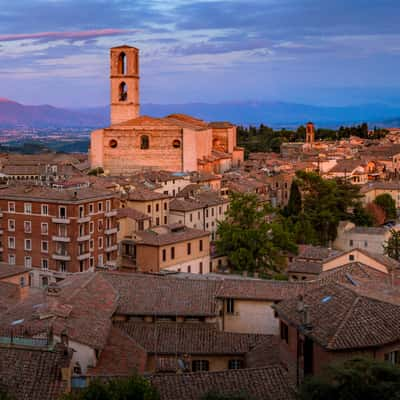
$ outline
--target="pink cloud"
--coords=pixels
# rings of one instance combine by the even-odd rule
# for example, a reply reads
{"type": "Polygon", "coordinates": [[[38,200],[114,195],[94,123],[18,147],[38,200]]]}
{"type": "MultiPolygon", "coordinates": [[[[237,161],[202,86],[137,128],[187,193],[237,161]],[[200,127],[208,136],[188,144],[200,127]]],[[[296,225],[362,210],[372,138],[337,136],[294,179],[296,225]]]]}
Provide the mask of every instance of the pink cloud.
{"type": "Polygon", "coordinates": [[[13,41],[31,39],[47,39],[48,41],[64,39],[80,40],[81,39],[89,39],[98,37],[111,36],[115,36],[129,33],[138,32],[138,30],[128,29],[99,29],[95,30],[80,31],[70,32],[42,32],[26,34],[0,34],[0,42],[13,41]]]}

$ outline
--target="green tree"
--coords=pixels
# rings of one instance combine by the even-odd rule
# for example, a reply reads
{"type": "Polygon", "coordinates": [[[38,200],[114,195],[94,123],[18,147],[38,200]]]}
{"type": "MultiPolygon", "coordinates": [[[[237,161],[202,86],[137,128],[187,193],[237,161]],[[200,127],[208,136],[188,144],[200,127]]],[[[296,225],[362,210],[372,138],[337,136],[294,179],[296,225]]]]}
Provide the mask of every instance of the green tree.
{"type": "Polygon", "coordinates": [[[6,390],[0,387],[0,400],[14,400],[14,396],[13,398],[11,395],[10,396],[6,390]]]}
{"type": "Polygon", "coordinates": [[[385,212],[386,216],[386,220],[391,220],[396,219],[397,216],[396,211],[396,205],[395,201],[390,194],[385,193],[377,196],[374,201],[374,203],[381,207],[385,212]]]}
{"type": "Polygon", "coordinates": [[[283,214],[289,216],[297,216],[301,213],[302,209],[302,199],[298,184],[296,180],[293,180],[292,184],[291,184],[289,200],[287,205],[283,211],[283,214]]]}
{"type": "Polygon", "coordinates": [[[218,392],[214,391],[212,391],[205,394],[205,395],[201,397],[201,400],[251,400],[254,399],[245,393],[240,392],[235,394],[222,394],[218,392]]]}
{"type": "Polygon", "coordinates": [[[148,380],[138,375],[127,378],[114,379],[106,382],[98,380],[91,381],[89,385],[80,391],[67,394],[62,397],[61,400],[159,400],[159,395],[157,390],[151,384],[148,380]]]}
{"type": "Polygon", "coordinates": [[[360,226],[372,226],[374,225],[375,221],[374,215],[367,209],[363,207],[361,203],[357,203],[353,210],[353,215],[351,219],[351,220],[355,225],[360,226]]]}
{"type": "Polygon", "coordinates": [[[297,248],[292,239],[291,235],[285,228],[281,221],[277,220],[272,223],[268,221],[271,211],[267,206],[259,204],[256,194],[241,194],[233,193],[231,197],[230,207],[225,220],[218,223],[218,239],[216,243],[218,253],[227,255],[230,264],[235,270],[239,271],[260,272],[265,273],[278,272],[283,268],[284,252],[297,252],[297,248]]]}
{"type": "Polygon", "coordinates": [[[306,380],[301,387],[299,391],[299,400],[400,400],[400,368],[392,365],[386,362],[380,362],[370,359],[359,359],[348,360],[342,364],[338,364],[330,366],[320,375],[306,380]]]}
{"type": "Polygon", "coordinates": [[[383,243],[384,250],[384,254],[385,254],[394,259],[398,261],[400,261],[400,231],[397,231],[393,229],[390,230],[391,235],[389,239],[383,243]]]}

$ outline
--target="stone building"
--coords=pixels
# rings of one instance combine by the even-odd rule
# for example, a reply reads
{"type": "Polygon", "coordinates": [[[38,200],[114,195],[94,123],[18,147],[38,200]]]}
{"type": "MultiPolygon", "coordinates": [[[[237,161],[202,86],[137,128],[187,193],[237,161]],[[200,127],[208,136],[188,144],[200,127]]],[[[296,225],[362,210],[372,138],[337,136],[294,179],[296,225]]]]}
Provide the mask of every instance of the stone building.
{"type": "Polygon", "coordinates": [[[239,166],[243,161],[244,149],[236,146],[236,127],[228,122],[219,122],[209,123],[193,117],[181,114],[175,114],[162,118],[157,118],[139,115],[139,50],[129,46],[121,46],[110,49],[111,63],[110,79],[111,89],[111,126],[91,133],[90,162],[92,168],[101,167],[110,174],[128,174],[143,169],[162,169],[170,171],[204,171],[220,173],[233,167],[239,166]]]}

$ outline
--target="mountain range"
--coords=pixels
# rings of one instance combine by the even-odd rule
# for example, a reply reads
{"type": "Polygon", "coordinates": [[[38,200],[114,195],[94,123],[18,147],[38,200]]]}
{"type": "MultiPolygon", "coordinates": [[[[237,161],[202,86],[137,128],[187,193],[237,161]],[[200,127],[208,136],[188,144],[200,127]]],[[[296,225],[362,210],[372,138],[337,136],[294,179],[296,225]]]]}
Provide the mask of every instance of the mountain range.
{"type": "MultiPolygon", "coordinates": [[[[256,101],[244,101],[242,102],[209,103],[157,104],[147,103],[141,105],[141,114],[159,117],[174,113],[185,113],[209,121],[220,121],[224,120],[245,125],[262,123],[274,127],[284,127],[291,128],[305,123],[310,120],[319,126],[328,127],[336,127],[340,125],[347,125],[366,122],[380,126],[400,126],[400,106],[391,106],[383,104],[368,104],[356,106],[338,107],[317,106],[284,102],[256,101]]],[[[40,128],[50,127],[59,128],[92,127],[103,127],[109,125],[109,107],[74,109],[59,108],[49,105],[24,105],[8,99],[0,98],[0,128],[13,128],[17,127],[40,128]]]]}

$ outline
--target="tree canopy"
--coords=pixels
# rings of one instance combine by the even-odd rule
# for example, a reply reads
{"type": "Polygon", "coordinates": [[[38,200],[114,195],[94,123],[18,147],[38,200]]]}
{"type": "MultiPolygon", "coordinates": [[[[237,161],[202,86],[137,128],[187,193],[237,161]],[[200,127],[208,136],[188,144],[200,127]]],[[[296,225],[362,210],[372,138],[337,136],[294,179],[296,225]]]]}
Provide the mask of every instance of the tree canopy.
{"type": "Polygon", "coordinates": [[[282,269],[284,262],[284,252],[297,252],[297,248],[292,239],[293,238],[280,219],[269,222],[271,215],[271,210],[265,205],[259,204],[258,197],[254,194],[241,194],[233,193],[231,197],[230,207],[225,220],[218,223],[217,239],[216,244],[218,252],[227,256],[230,264],[234,270],[239,271],[259,272],[269,274],[274,272],[278,272],[282,269]]]}
{"type": "Polygon", "coordinates": [[[148,380],[138,375],[127,378],[115,379],[105,382],[98,380],[94,380],[85,388],[79,391],[70,393],[63,396],[60,400],[159,400],[159,396],[158,392],[151,384],[148,380]]]}
{"type": "Polygon", "coordinates": [[[396,400],[400,400],[400,368],[387,362],[380,362],[370,359],[365,359],[357,358],[343,363],[330,366],[320,375],[307,379],[300,388],[299,395],[299,400],[396,400]]]}
{"type": "Polygon", "coordinates": [[[391,235],[389,239],[383,244],[384,250],[384,254],[385,254],[394,259],[398,261],[400,261],[400,231],[399,231],[392,229],[390,231],[391,235]]]}
{"type": "Polygon", "coordinates": [[[379,195],[375,198],[374,203],[379,206],[384,210],[386,218],[386,220],[392,220],[396,219],[397,215],[396,209],[396,205],[395,201],[391,195],[387,193],[386,193],[379,195]]]}

